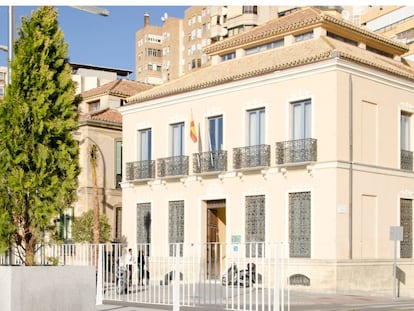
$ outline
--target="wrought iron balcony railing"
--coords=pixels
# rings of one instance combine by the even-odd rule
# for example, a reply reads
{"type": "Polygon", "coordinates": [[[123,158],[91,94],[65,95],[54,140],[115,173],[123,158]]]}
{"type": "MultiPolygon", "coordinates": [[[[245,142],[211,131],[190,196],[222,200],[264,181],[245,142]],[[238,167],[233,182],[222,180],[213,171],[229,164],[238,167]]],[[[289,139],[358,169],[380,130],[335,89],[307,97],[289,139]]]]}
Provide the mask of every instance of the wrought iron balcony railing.
{"type": "Polygon", "coordinates": [[[217,172],[226,171],[227,169],[227,151],[221,150],[214,150],[216,151],[211,151],[193,154],[193,173],[217,172]]]}
{"type": "Polygon", "coordinates": [[[142,161],[130,162],[126,163],[126,180],[128,181],[146,179],[150,179],[155,177],[155,161],[153,160],[144,160],[146,161],[142,161]]]}
{"type": "Polygon", "coordinates": [[[401,161],[400,166],[401,164],[401,169],[408,170],[413,170],[413,152],[411,151],[405,150],[401,150],[401,161]]]}
{"type": "Polygon", "coordinates": [[[263,145],[259,145],[249,146],[245,147],[233,148],[233,168],[236,169],[270,166],[270,145],[266,145],[262,144],[263,145]]]}
{"type": "Polygon", "coordinates": [[[174,156],[176,157],[172,157],[157,159],[157,177],[175,176],[179,176],[188,175],[188,173],[189,161],[188,156],[174,156]]]}
{"type": "Polygon", "coordinates": [[[308,138],[306,139],[302,139],[280,142],[276,142],[276,163],[279,164],[293,163],[306,162],[317,161],[317,140],[312,138],[308,138]]]}

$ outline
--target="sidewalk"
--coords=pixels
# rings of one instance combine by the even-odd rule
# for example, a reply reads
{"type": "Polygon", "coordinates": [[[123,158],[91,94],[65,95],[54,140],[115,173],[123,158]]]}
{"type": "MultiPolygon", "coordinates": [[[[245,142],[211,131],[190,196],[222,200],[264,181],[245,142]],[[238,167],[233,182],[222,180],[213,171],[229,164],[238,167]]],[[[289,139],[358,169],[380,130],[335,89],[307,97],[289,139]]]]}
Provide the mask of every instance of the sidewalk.
{"type": "MultiPolygon", "coordinates": [[[[355,304],[356,305],[368,305],[395,304],[406,302],[410,302],[414,305],[414,299],[408,298],[398,298],[394,301],[392,297],[378,296],[356,295],[335,294],[327,293],[299,292],[298,291],[290,291],[291,310],[295,310],[295,306],[303,310],[303,307],[319,306],[324,305],[339,309],[344,306],[355,304]]],[[[158,311],[173,310],[173,306],[169,305],[148,305],[123,302],[122,305],[118,304],[107,304],[96,306],[96,311],[158,311]]],[[[212,308],[200,307],[193,308],[180,306],[180,311],[189,311],[193,310],[202,311],[208,311],[212,308]]]]}

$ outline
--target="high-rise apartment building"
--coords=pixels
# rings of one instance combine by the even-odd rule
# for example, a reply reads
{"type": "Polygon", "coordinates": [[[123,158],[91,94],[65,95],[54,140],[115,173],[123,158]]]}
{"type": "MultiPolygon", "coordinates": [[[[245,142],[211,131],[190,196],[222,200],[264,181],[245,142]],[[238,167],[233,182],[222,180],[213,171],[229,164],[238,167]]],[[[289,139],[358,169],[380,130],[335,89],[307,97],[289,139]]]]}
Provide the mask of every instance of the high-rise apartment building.
{"type": "Polygon", "coordinates": [[[184,19],[164,16],[162,26],[151,26],[148,13],[144,14],[144,27],[136,32],[136,81],[154,84],[160,84],[206,66],[210,65],[210,58],[202,51],[206,46],[231,36],[236,35],[278,17],[279,11],[277,6],[192,6],[185,11],[184,19]]]}
{"type": "Polygon", "coordinates": [[[182,74],[180,66],[181,62],[181,54],[180,49],[182,38],[182,19],[173,17],[163,16],[163,23],[162,27],[150,25],[150,17],[148,13],[144,13],[144,27],[136,32],[136,81],[152,84],[161,84],[182,74]]]}
{"type": "Polygon", "coordinates": [[[368,11],[367,13],[361,16],[361,24],[373,31],[403,42],[409,46],[410,50],[404,55],[406,59],[414,60],[414,6],[378,6],[368,11]]]}

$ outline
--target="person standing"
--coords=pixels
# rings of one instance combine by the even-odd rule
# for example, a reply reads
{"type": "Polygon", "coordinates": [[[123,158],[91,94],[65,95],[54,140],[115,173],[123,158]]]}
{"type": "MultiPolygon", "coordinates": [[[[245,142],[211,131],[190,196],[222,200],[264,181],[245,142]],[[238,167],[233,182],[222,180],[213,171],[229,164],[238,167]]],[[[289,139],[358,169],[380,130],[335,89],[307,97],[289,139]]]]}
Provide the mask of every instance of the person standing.
{"type": "Polygon", "coordinates": [[[137,260],[138,272],[138,284],[143,285],[144,285],[143,280],[144,280],[145,266],[145,261],[144,250],[142,249],[143,250],[139,251],[137,260]]]}
{"type": "Polygon", "coordinates": [[[125,262],[127,274],[127,278],[129,282],[129,285],[133,284],[132,283],[132,266],[134,261],[133,259],[132,250],[130,247],[127,254],[126,253],[125,262]]]}

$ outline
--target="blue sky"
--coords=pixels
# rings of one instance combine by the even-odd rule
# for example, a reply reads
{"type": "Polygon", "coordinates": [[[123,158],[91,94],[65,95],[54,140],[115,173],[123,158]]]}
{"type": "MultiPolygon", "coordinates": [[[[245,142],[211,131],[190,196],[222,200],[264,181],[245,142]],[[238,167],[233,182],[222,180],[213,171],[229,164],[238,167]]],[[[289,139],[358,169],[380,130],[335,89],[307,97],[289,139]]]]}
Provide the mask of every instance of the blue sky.
{"type": "MultiPolygon", "coordinates": [[[[183,18],[185,9],[189,6],[98,6],[109,10],[109,16],[105,17],[89,13],[67,6],[57,6],[59,17],[59,24],[65,36],[65,40],[68,44],[69,58],[70,62],[130,70],[135,72],[135,35],[136,31],[143,27],[144,13],[146,12],[150,14],[150,25],[162,25],[161,17],[167,12],[168,16],[183,18]]],[[[0,45],[8,45],[8,6],[0,6],[0,45]]],[[[37,8],[34,6],[16,6],[16,24],[20,26],[20,16],[30,16],[32,11],[37,8]]],[[[0,66],[6,66],[8,56],[6,52],[0,50],[0,66]]],[[[128,78],[133,79],[135,75],[132,75],[128,78]]]]}

